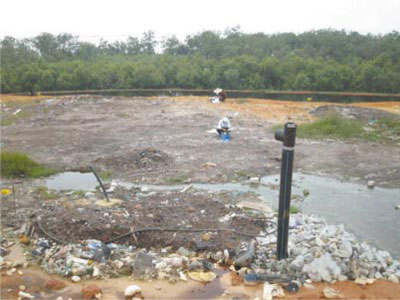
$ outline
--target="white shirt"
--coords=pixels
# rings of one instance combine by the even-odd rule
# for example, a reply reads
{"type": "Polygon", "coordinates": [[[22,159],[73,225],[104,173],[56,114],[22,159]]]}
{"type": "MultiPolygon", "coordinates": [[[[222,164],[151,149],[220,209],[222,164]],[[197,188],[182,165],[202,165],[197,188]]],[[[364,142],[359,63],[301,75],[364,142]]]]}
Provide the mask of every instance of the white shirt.
{"type": "Polygon", "coordinates": [[[224,118],[222,119],[218,122],[218,124],[217,128],[220,129],[224,128],[226,129],[230,129],[231,126],[229,120],[230,119],[224,118]]]}

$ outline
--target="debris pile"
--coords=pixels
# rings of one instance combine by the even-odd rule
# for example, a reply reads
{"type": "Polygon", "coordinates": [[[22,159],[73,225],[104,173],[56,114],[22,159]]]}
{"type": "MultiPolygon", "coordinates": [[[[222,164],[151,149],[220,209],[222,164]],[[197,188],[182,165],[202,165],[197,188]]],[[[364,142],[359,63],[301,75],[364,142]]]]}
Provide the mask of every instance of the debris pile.
{"type": "MultiPolygon", "coordinates": [[[[258,245],[255,259],[251,265],[252,269],[262,273],[281,275],[287,275],[304,283],[308,279],[314,282],[326,281],[331,283],[336,281],[353,280],[362,282],[371,283],[376,279],[387,279],[397,283],[400,276],[400,262],[393,259],[391,255],[386,251],[379,250],[364,242],[359,242],[354,235],[346,231],[343,225],[327,225],[323,219],[317,217],[298,214],[291,216],[290,223],[289,248],[289,258],[280,261],[276,261],[276,236],[260,234],[257,239],[258,245]]],[[[275,216],[271,220],[276,220],[275,216]]]]}
{"type": "Polygon", "coordinates": [[[149,171],[153,171],[163,169],[171,165],[173,161],[171,157],[164,152],[151,147],[147,147],[149,148],[138,149],[132,152],[125,153],[121,154],[120,153],[111,155],[104,158],[97,159],[94,163],[102,165],[107,169],[129,171],[136,170],[149,171]]]}

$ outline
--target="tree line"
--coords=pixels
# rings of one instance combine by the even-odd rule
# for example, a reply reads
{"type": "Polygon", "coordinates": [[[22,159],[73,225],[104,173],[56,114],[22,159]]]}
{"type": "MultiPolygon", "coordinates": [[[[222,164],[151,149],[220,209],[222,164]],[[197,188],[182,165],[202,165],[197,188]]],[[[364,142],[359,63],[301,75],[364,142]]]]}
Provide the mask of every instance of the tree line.
{"type": "Polygon", "coordinates": [[[140,37],[129,37],[124,41],[109,42],[102,40],[97,44],[79,41],[78,37],[70,34],[55,35],[44,33],[32,38],[18,39],[8,36],[1,40],[1,92],[6,93],[14,92],[99,89],[182,88],[201,88],[205,89],[219,87],[227,89],[299,90],[320,91],[352,91],[394,93],[400,93],[400,33],[395,31],[384,35],[362,35],[356,32],[337,31],[332,29],[306,32],[299,34],[290,33],[270,34],[259,33],[251,34],[242,33],[238,27],[228,29],[224,32],[205,31],[189,36],[183,42],[173,36],[157,42],[153,31],[146,32],[140,37]]]}

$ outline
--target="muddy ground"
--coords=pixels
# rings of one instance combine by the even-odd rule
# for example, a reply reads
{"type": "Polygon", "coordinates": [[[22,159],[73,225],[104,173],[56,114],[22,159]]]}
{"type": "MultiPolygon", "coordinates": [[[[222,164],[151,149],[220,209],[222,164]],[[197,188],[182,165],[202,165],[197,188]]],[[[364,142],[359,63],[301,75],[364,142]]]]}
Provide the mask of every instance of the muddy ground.
{"type": "MultiPolygon", "coordinates": [[[[281,144],[273,139],[272,126],[287,121],[306,122],[314,117],[311,112],[327,103],[306,103],[259,100],[228,100],[225,104],[215,105],[209,103],[207,97],[147,98],[87,96],[63,97],[32,102],[2,102],[2,120],[10,120],[6,126],[2,126],[2,149],[23,151],[42,163],[66,169],[80,169],[91,165],[98,169],[111,172],[112,178],[151,183],[216,182],[239,181],[250,177],[279,173],[281,144]],[[231,143],[222,143],[214,134],[207,132],[215,127],[219,119],[224,116],[229,117],[234,128],[231,143]],[[13,115],[20,108],[20,113],[13,115]]],[[[363,184],[372,178],[379,187],[395,187],[400,185],[400,155],[398,144],[386,145],[370,142],[325,140],[321,141],[297,139],[294,169],[301,172],[322,173],[337,177],[350,177],[363,184]]],[[[352,113],[360,111],[360,116],[374,118],[383,114],[383,110],[361,108],[357,105],[350,109],[352,113]]],[[[392,113],[400,113],[399,104],[392,104],[392,113]]],[[[387,105],[383,103],[382,108],[388,110],[387,105]]]]}

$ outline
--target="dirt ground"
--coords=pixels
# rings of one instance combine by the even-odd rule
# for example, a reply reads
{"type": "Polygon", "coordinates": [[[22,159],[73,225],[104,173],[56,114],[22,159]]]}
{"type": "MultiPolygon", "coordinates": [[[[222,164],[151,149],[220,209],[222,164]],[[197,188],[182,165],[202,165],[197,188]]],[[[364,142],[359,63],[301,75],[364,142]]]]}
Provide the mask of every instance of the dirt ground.
{"type": "MultiPolygon", "coordinates": [[[[192,182],[219,183],[243,181],[252,176],[260,176],[280,173],[281,143],[274,140],[273,127],[290,120],[299,123],[313,121],[316,109],[331,106],[348,107],[340,104],[312,103],[249,99],[230,100],[218,105],[210,104],[208,97],[110,97],[82,95],[51,98],[41,97],[34,99],[2,96],[1,115],[1,149],[22,151],[41,163],[66,170],[82,170],[91,165],[97,170],[107,172],[112,179],[153,184],[188,184],[192,182]],[[223,144],[211,131],[223,116],[229,117],[233,126],[232,141],[223,144]]],[[[33,210],[42,217],[42,226],[50,233],[68,241],[77,241],[90,238],[106,241],[133,228],[139,228],[145,224],[131,222],[125,215],[135,213],[152,221],[145,226],[187,226],[195,228],[216,227],[217,220],[228,212],[226,198],[232,200],[230,195],[198,194],[189,190],[183,193],[175,192],[151,195],[133,203],[91,210],[88,219],[88,207],[93,207],[87,200],[65,194],[55,201],[39,202],[28,196],[20,209],[33,210]],[[64,225],[63,230],[55,225],[54,216],[65,216],[55,221],[64,225]],[[111,218],[117,222],[110,226],[111,218]],[[83,223],[87,230],[81,231],[83,223]],[[175,224],[178,217],[180,224],[175,224]]],[[[399,145],[386,145],[370,142],[296,139],[294,171],[309,173],[323,173],[335,177],[349,179],[365,184],[372,178],[379,187],[400,187],[400,156],[399,145]]],[[[181,289],[162,282],[163,291],[155,290],[151,283],[143,284],[146,298],[163,298],[197,299],[202,298],[245,299],[261,296],[262,287],[231,286],[230,272],[222,273],[215,287],[191,283],[181,289]]],[[[400,286],[383,280],[373,285],[359,286],[351,282],[337,283],[332,286],[337,289],[347,298],[373,299],[380,298],[396,299],[400,293],[400,286]]],[[[150,247],[161,243],[176,248],[183,246],[196,250],[193,241],[202,238],[202,233],[186,234],[180,241],[173,234],[137,235],[141,246],[150,247]]],[[[2,282],[2,297],[15,298],[13,287],[25,282],[36,282],[39,290],[45,279],[41,271],[28,269],[25,276],[3,277],[2,282]]],[[[381,115],[387,113],[400,114],[400,103],[396,102],[364,103],[351,105],[351,111],[364,117],[381,115]]],[[[267,226],[261,222],[245,218],[235,219],[227,230],[233,228],[252,234],[267,226]]],[[[103,285],[109,300],[122,298],[122,291],[115,293],[115,286],[128,285],[130,278],[96,282],[103,285]]],[[[296,299],[312,299],[323,298],[322,290],[326,285],[317,283],[315,290],[302,289],[300,293],[292,296],[296,299]]],[[[217,241],[234,245],[238,236],[222,233],[210,236],[217,241]]],[[[137,190],[122,190],[116,192],[116,198],[135,197],[137,190]]],[[[68,294],[76,296],[84,282],[80,285],[67,284],[68,294]]],[[[9,221],[10,214],[2,214],[2,221],[9,221]]],[[[133,242],[130,236],[120,242],[133,242]]],[[[25,187],[29,186],[30,180],[23,180],[25,187]]],[[[12,207],[7,207],[4,213],[12,211],[12,207]]]]}
{"type": "MultiPolygon", "coordinates": [[[[92,165],[98,169],[111,172],[112,178],[153,183],[180,183],[185,181],[202,182],[222,182],[239,181],[249,176],[259,176],[277,173],[280,166],[281,143],[274,140],[272,126],[289,121],[306,122],[316,117],[311,113],[318,107],[327,106],[327,103],[309,103],[252,99],[229,100],[219,105],[210,104],[207,97],[157,97],[147,98],[87,96],[69,96],[44,100],[18,101],[9,96],[2,100],[2,120],[10,123],[1,127],[1,149],[17,150],[27,153],[39,162],[67,169],[77,169],[92,165]],[[234,128],[231,143],[222,143],[214,134],[207,132],[216,127],[218,119],[228,115],[234,128]],[[18,109],[22,109],[17,115],[13,115],[18,109]]],[[[400,153],[397,145],[384,145],[370,142],[326,140],[322,141],[297,139],[294,166],[295,171],[322,173],[337,177],[350,177],[363,184],[372,178],[378,186],[395,187],[400,185],[400,153]]],[[[377,108],[400,115],[400,104],[396,102],[354,104],[357,107],[377,108]]]]}

